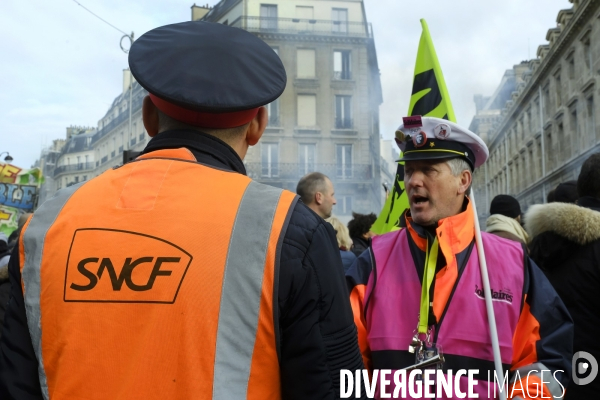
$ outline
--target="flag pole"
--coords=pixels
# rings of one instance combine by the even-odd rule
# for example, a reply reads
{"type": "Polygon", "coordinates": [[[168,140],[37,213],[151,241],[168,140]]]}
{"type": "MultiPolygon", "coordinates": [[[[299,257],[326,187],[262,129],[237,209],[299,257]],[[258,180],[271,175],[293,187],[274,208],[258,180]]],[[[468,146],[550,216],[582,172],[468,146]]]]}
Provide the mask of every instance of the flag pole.
{"type": "Polygon", "coordinates": [[[477,213],[473,190],[471,189],[470,199],[474,215],[475,227],[475,232],[476,242],[484,291],[486,308],[487,312],[494,359],[495,371],[499,380],[502,379],[502,385],[499,395],[501,400],[506,400],[506,394],[504,391],[504,376],[499,345],[498,334],[490,287],[490,285],[487,264],[483,247],[482,239],[479,221],[477,213]]]}

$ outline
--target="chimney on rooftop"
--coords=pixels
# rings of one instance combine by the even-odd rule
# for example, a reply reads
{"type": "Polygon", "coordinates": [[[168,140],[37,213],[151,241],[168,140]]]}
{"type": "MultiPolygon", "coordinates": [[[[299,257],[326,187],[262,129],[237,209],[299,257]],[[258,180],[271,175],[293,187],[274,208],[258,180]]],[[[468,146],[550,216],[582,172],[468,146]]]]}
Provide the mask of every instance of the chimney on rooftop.
{"type": "Polygon", "coordinates": [[[212,8],[207,4],[203,6],[198,6],[194,3],[191,7],[191,19],[192,21],[196,21],[202,19],[212,8]]]}

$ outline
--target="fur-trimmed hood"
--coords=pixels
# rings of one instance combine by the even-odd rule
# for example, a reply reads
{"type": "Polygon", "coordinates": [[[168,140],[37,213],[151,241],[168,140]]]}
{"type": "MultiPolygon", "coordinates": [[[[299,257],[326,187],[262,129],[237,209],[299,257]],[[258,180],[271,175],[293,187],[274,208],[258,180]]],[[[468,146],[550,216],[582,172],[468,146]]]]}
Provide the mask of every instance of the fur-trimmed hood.
{"type": "Polygon", "coordinates": [[[568,203],[551,203],[540,205],[534,205],[530,207],[525,216],[525,226],[532,239],[540,234],[548,231],[553,232],[567,239],[580,245],[585,245],[596,240],[600,239],[600,212],[568,203]]]}

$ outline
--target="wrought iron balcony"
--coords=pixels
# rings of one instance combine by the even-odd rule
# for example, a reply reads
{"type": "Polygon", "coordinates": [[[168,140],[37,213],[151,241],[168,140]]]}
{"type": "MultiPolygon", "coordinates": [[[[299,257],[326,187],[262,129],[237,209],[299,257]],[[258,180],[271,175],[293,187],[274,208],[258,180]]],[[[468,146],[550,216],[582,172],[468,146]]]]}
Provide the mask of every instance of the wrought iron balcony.
{"type": "Polygon", "coordinates": [[[338,36],[372,38],[372,30],[370,24],[359,22],[309,19],[242,16],[229,25],[244,29],[251,32],[272,33],[297,34],[305,35],[338,36]]]}
{"type": "Polygon", "coordinates": [[[248,176],[259,181],[297,181],[303,176],[311,172],[318,171],[328,176],[333,181],[367,181],[373,179],[373,173],[371,164],[320,164],[282,163],[245,163],[248,176]]]}
{"type": "Polygon", "coordinates": [[[93,162],[88,162],[86,163],[81,163],[70,165],[65,165],[56,167],[53,172],[54,177],[66,172],[71,172],[91,170],[95,168],[95,166],[93,162]]]}
{"type": "Polygon", "coordinates": [[[344,70],[340,71],[334,71],[334,80],[350,80],[352,79],[351,74],[352,73],[348,70],[344,70]]]}
{"type": "Polygon", "coordinates": [[[335,128],[338,129],[352,129],[353,127],[353,122],[352,118],[344,118],[336,117],[335,122],[335,128]]]}

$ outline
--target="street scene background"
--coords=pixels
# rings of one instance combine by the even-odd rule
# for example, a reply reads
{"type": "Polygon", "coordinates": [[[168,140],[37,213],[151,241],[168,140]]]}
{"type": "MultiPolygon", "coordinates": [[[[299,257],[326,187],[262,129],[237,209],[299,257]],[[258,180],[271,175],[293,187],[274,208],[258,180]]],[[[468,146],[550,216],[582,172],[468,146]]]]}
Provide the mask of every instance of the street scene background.
{"type": "MultiPolygon", "coordinates": [[[[524,3],[515,0],[491,4],[465,1],[404,3],[349,0],[341,2],[310,0],[295,2],[296,10],[282,3],[278,13],[271,15],[258,2],[245,1],[245,15],[238,25],[252,30],[251,20],[265,17],[278,19],[277,29],[294,48],[306,47],[306,32],[285,29],[297,16],[335,25],[334,33],[311,32],[330,39],[330,53],[354,51],[348,76],[336,75],[346,66],[336,55],[326,64],[319,49],[312,61],[314,70],[333,69],[333,76],[324,80],[320,71],[314,78],[301,75],[312,53],[299,51],[287,58],[281,37],[264,36],[273,26],[256,25],[255,32],[280,52],[289,76],[288,89],[299,97],[270,106],[272,131],[262,145],[249,154],[246,163],[250,177],[292,190],[299,177],[315,168],[333,177],[341,200],[333,211],[347,221],[352,211],[378,213],[386,197],[382,185],[390,187],[394,181],[397,150],[391,138],[408,109],[422,17],[427,20],[459,125],[468,126],[486,140],[492,154],[485,171],[477,171],[474,187],[482,220],[494,194],[507,193],[517,196],[524,206],[542,201],[552,186],[577,176],[579,153],[598,144],[593,93],[598,70],[597,22],[590,19],[597,6],[592,1],[541,0],[524,3]],[[547,131],[550,120],[551,143],[527,143],[526,132],[547,131]],[[565,136],[569,144],[587,132],[587,139],[563,156],[555,151],[565,136]],[[547,91],[547,104],[535,109],[533,94],[539,88],[547,91]],[[507,112],[527,85],[531,86],[513,113],[507,112]],[[331,93],[312,90],[310,84],[329,85],[334,89],[331,93]],[[320,110],[312,124],[303,123],[313,115],[305,112],[308,106],[320,110]],[[323,112],[331,114],[331,123],[321,121],[323,112]],[[539,128],[531,124],[540,119],[535,113],[544,113],[539,128]],[[339,32],[338,19],[350,24],[339,32]],[[344,80],[352,81],[354,86],[335,85],[344,80]],[[512,121],[521,124],[512,136],[512,121]],[[356,34],[355,27],[364,27],[366,34],[356,34]],[[302,135],[302,140],[276,138],[302,135]],[[579,101],[573,102],[573,93],[581,93],[579,101]],[[528,126],[523,126],[522,107],[528,126]],[[566,75],[556,83],[557,73],[566,75]],[[522,144],[513,138],[522,135],[522,144]],[[336,50],[336,46],[355,50],[336,50]]],[[[86,1],[62,0],[54,3],[9,1],[0,17],[1,49],[4,56],[0,68],[5,83],[0,95],[0,125],[3,145],[0,151],[9,152],[14,160],[10,163],[24,170],[39,168],[44,178],[36,204],[60,188],[85,180],[122,161],[123,150],[141,150],[147,141],[141,122],[136,119],[144,92],[134,81],[130,88],[127,72],[128,35],[134,39],[156,26],[190,20],[194,9],[225,8],[237,2],[213,0],[199,6],[178,1],[146,2],[86,1]],[[134,118],[130,124],[129,104],[134,118]]],[[[207,16],[218,22],[219,15],[214,11],[207,16]]]]}

